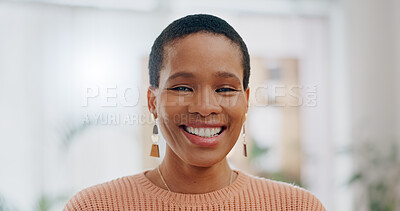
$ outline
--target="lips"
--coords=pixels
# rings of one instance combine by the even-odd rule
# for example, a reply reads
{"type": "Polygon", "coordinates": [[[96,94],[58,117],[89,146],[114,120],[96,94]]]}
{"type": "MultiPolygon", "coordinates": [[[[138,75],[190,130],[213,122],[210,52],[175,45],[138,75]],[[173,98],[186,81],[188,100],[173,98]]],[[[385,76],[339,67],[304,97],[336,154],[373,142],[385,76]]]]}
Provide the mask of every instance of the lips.
{"type": "Polygon", "coordinates": [[[196,145],[203,147],[209,147],[217,145],[221,139],[221,138],[226,127],[225,126],[211,125],[194,125],[186,126],[188,125],[183,125],[180,127],[184,134],[188,139],[190,142],[196,145]]]}

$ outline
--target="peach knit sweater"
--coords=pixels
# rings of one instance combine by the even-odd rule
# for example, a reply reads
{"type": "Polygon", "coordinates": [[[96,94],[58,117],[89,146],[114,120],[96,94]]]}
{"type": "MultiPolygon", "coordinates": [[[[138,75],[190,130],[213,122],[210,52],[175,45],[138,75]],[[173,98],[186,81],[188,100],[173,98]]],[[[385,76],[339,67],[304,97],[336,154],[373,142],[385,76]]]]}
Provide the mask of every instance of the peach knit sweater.
{"type": "Polygon", "coordinates": [[[68,201],[63,211],[69,211],[82,210],[86,211],[103,210],[215,210],[280,210],[284,211],[289,210],[311,210],[316,211],[325,210],[322,204],[314,195],[307,191],[289,184],[251,176],[237,170],[238,175],[237,179],[229,186],[213,192],[202,194],[186,194],[169,192],[153,184],[144,174],[145,172],[135,175],[121,178],[105,183],[88,188],[78,193],[68,201]]]}

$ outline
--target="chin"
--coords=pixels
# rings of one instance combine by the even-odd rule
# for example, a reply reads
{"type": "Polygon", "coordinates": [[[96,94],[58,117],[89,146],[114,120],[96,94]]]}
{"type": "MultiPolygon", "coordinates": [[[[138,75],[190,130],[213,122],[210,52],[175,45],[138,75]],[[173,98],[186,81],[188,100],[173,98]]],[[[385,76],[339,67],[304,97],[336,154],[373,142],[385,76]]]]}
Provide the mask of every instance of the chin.
{"type": "Polygon", "coordinates": [[[207,167],[211,167],[220,162],[226,158],[226,154],[224,155],[219,155],[219,156],[215,154],[212,156],[209,155],[218,152],[212,152],[202,151],[204,152],[195,153],[191,153],[185,157],[187,158],[185,159],[184,159],[188,164],[193,166],[206,168],[207,167]]]}

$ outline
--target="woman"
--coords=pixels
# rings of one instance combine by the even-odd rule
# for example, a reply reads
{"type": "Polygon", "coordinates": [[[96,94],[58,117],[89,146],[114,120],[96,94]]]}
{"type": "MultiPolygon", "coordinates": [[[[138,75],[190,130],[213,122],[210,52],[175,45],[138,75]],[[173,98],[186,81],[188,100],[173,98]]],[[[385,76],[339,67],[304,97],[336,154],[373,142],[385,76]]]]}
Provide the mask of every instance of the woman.
{"type": "MultiPolygon", "coordinates": [[[[237,141],[246,118],[248,108],[249,92],[248,84],[250,72],[249,55],[245,44],[239,34],[225,21],[217,17],[209,15],[191,15],[172,22],[156,39],[151,51],[149,63],[150,87],[147,92],[148,108],[154,116],[167,143],[165,158],[157,168],[135,175],[122,178],[86,189],[77,194],[67,203],[64,210],[325,210],[319,200],[308,191],[288,184],[250,176],[240,171],[233,171],[227,163],[226,156],[237,141]]],[[[152,154],[158,156],[158,146],[153,144],[152,154]]],[[[153,138],[157,138],[157,127],[155,127],[153,138]]]]}

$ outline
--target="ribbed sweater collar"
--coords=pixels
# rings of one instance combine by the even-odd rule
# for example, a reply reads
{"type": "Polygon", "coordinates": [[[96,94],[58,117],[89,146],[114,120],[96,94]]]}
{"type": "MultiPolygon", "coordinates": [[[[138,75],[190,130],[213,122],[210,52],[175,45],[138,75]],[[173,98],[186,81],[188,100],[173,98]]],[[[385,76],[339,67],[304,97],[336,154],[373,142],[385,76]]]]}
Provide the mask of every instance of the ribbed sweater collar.
{"type": "Polygon", "coordinates": [[[232,197],[238,194],[246,185],[250,181],[250,177],[244,173],[240,171],[235,171],[238,175],[235,181],[230,185],[221,189],[207,193],[199,194],[186,194],[182,193],[170,192],[155,185],[145,176],[145,172],[138,174],[136,180],[143,190],[151,196],[162,200],[169,203],[182,204],[186,205],[191,204],[195,205],[198,204],[209,204],[220,203],[227,199],[232,197]]]}

